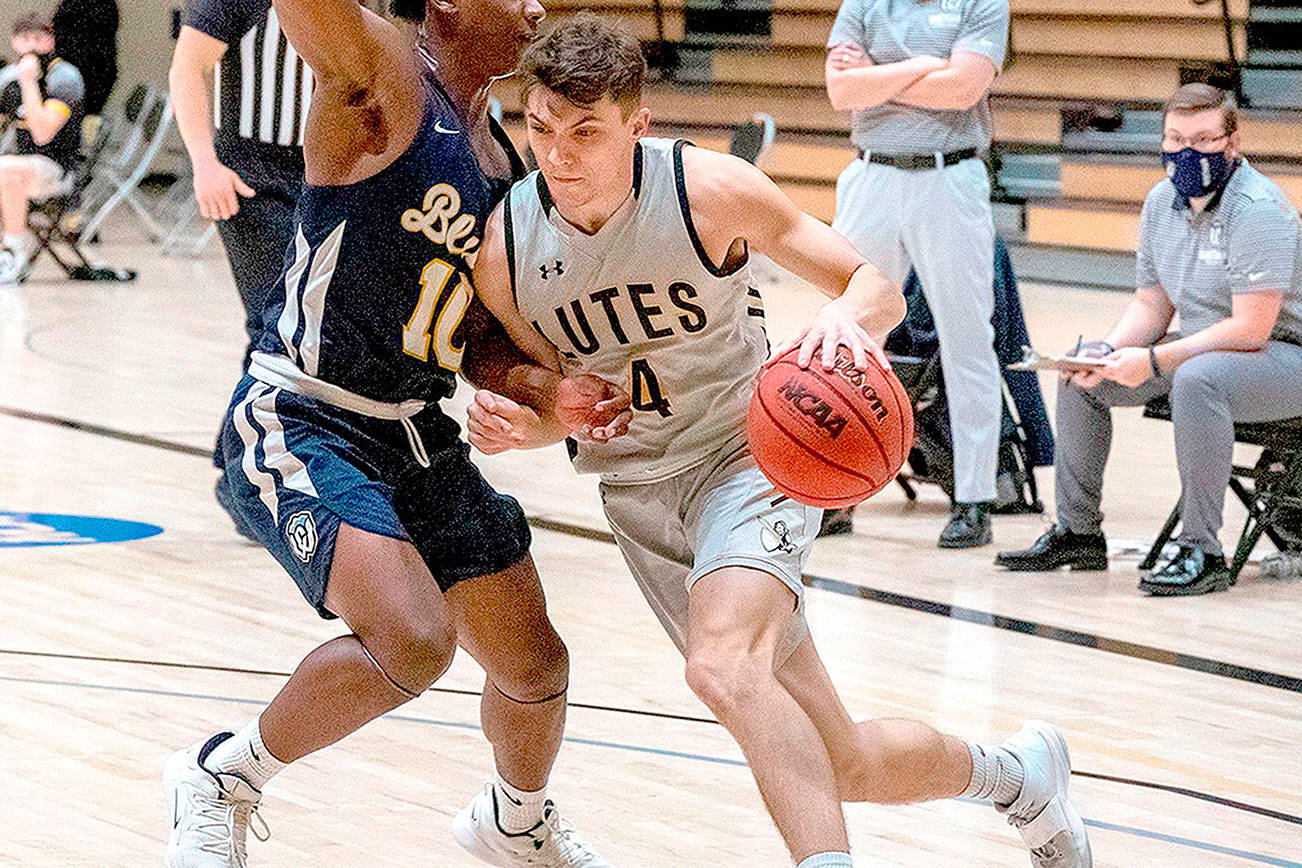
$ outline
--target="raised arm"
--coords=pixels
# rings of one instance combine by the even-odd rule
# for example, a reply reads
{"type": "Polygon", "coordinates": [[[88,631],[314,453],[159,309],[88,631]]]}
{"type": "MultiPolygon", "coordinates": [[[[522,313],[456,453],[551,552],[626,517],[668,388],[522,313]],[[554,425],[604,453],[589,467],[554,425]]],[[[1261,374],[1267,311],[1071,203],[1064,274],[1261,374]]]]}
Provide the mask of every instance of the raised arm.
{"type": "Polygon", "coordinates": [[[43,94],[39,84],[39,62],[34,55],[27,55],[19,60],[18,75],[25,120],[33,140],[38,145],[44,145],[52,141],[71,117],[71,110],[68,100],[81,99],[81,93],[65,95],[55,93],[43,94]]]}
{"type": "MultiPolygon", "coordinates": [[[[745,161],[732,156],[697,148],[683,149],[684,179],[694,223],[706,253],[716,262],[722,262],[740,238],[836,300],[823,309],[838,320],[844,315],[879,343],[906,314],[906,305],[900,290],[858,252],[848,240],[822,222],[799,210],[768,176],[745,161]]],[[[836,344],[824,342],[824,363],[830,365],[836,344]]],[[[826,322],[826,334],[834,334],[839,327],[826,322]]],[[[848,335],[842,334],[851,350],[857,349],[848,335]]],[[[865,350],[881,356],[879,347],[869,346],[865,350]]],[[[856,360],[863,363],[862,349],[856,351],[856,360]]],[[[802,362],[810,357],[802,352],[802,362]]]]}
{"type": "Polygon", "coordinates": [[[281,25],[291,44],[313,70],[316,85],[305,131],[305,156],[309,184],[350,184],[370,176],[392,163],[411,144],[421,121],[421,112],[410,109],[421,101],[420,71],[416,66],[408,38],[390,22],[360,6],[355,0],[273,0],[281,25]]]}
{"type": "Polygon", "coordinates": [[[381,36],[385,28],[397,30],[382,19],[366,11],[354,0],[273,0],[280,25],[290,42],[321,82],[367,84],[373,79],[379,62],[388,47],[388,41],[381,36]]]}

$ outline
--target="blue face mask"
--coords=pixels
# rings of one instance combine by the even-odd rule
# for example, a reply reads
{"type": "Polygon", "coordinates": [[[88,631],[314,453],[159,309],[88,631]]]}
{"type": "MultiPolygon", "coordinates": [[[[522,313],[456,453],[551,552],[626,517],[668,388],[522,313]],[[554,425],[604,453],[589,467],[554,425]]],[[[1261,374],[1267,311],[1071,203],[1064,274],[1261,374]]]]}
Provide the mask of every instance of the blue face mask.
{"type": "Polygon", "coordinates": [[[1205,153],[1188,147],[1177,152],[1163,151],[1162,158],[1168,176],[1179,193],[1186,198],[1199,198],[1214,192],[1222,187],[1228,179],[1235,165],[1223,152],[1205,153]]]}

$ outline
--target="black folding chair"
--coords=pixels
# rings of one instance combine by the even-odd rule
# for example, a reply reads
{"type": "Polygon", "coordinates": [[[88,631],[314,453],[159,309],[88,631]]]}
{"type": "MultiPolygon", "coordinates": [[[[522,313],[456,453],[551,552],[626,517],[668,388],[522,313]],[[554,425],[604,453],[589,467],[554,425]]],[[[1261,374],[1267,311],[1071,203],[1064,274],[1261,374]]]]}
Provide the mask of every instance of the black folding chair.
{"type": "Polygon", "coordinates": [[[112,281],[121,282],[134,280],[138,274],[133,270],[116,268],[94,263],[84,253],[81,246],[83,216],[78,211],[82,196],[94,177],[100,160],[111,137],[111,131],[102,125],[74,171],[73,182],[68,192],[53,196],[33,203],[28,218],[28,227],[40,244],[29,261],[29,270],[42,253],[48,253],[73,281],[112,281]],[[66,259],[58,250],[59,245],[67,249],[66,259]]]}
{"type": "Polygon", "coordinates": [[[764,113],[756,113],[750,123],[742,124],[735,127],[729,145],[729,151],[732,155],[740,157],[757,166],[761,166],[775,139],[776,127],[772,117],[764,113]]]}
{"type": "MultiPolygon", "coordinates": [[[[1275,422],[1235,424],[1235,442],[1263,447],[1256,463],[1251,467],[1235,465],[1228,486],[1247,510],[1248,515],[1229,568],[1232,579],[1236,579],[1261,537],[1265,534],[1280,550],[1302,551],[1302,417],[1275,422]]],[[[1180,505],[1178,501],[1140,567],[1147,570],[1155,566],[1164,548],[1174,537],[1181,518],[1180,505]]],[[[1171,420],[1170,400],[1164,396],[1149,402],[1143,411],[1146,418],[1171,420]]]]}

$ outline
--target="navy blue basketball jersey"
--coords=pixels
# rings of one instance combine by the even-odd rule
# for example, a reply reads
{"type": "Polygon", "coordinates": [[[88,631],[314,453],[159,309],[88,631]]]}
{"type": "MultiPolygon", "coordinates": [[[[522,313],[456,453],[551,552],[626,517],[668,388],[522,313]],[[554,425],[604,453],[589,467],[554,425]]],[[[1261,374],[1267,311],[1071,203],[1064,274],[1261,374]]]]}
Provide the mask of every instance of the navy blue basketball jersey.
{"type": "MultiPolygon", "coordinates": [[[[389,402],[417,399],[434,401],[452,395],[465,346],[460,326],[472,297],[470,274],[488,217],[510,182],[486,176],[478,163],[463,119],[432,75],[427,73],[425,117],[411,146],[392,164],[370,178],[347,186],[306,186],[297,211],[295,240],[286,252],[281,291],[271,293],[257,350],[288,356],[304,373],[372,399],[389,402]]],[[[504,133],[491,121],[494,135],[506,150],[518,177],[524,170],[504,133]]]]}

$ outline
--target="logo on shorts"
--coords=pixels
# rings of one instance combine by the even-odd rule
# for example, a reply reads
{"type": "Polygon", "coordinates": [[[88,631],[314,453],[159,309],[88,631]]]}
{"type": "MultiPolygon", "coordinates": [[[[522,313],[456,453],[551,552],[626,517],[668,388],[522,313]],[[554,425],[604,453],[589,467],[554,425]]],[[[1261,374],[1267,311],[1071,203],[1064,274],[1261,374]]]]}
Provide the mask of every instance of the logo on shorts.
{"type": "Polygon", "coordinates": [[[778,520],[770,526],[766,524],[762,526],[760,535],[761,543],[766,551],[770,553],[780,552],[790,554],[795,552],[796,547],[791,537],[789,529],[784,521],[778,520]]]}
{"type": "Polygon", "coordinates": [[[291,549],[297,558],[305,564],[310,562],[318,547],[318,535],[313,516],[311,512],[304,510],[291,515],[286,524],[285,535],[291,549]]]}

